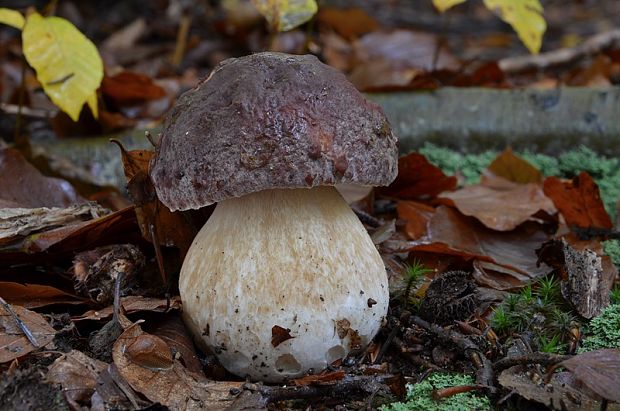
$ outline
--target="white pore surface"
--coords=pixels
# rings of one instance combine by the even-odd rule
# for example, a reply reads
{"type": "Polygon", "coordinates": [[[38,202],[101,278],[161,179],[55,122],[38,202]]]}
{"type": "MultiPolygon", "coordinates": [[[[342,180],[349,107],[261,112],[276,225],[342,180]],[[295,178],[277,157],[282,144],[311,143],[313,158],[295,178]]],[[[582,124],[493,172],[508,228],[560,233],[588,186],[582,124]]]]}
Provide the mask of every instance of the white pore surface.
{"type": "Polygon", "coordinates": [[[221,202],[193,242],[182,267],[179,286],[186,321],[199,342],[215,353],[223,366],[236,375],[268,382],[276,382],[302,375],[312,369],[319,372],[329,364],[345,356],[352,349],[364,347],[378,331],[382,319],[387,313],[389,298],[387,275],[381,258],[364,227],[334,187],[318,187],[310,189],[288,189],[268,190],[221,202]],[[273,346],[272,330],[275,325],[289,330],[292,338],[273,346]],[[377,302],[369,306],[369,298],[377,302]]]}

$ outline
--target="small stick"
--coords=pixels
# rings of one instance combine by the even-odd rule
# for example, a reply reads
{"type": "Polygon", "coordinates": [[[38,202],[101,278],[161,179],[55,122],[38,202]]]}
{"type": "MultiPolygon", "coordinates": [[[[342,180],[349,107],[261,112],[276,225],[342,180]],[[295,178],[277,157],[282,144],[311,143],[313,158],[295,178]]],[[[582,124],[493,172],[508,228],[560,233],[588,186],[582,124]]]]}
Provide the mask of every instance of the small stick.
{"type": "Polygon", "coordinates": [[[149,230],[151,238],[151,241],[153,245],[155,252],[158,269],[164,285],[167,285],[167,277],[164,266],[163,257],[161,253],[161,250],[157,234],[155,225],[151,222],[149,225],[149,230]]]}
{"type": "Polygon", "coordinates": [[[516,365],[520,365],[539,364],[545,366],[554,365],[572,357],[569,355],[563,355],[539,352],[535,352],[530,354],[509,358],[503,358],[493,363],[493,370],[497,373],[516,365]]]}
{"type": "Polygon", "coordinates": [[[41,347],[32,333],[26,325],[13,310],[9,304],[0,296],[0,303],[4,308],[12,317],[28,340],[34,347],[39,348],[41,347]]]}

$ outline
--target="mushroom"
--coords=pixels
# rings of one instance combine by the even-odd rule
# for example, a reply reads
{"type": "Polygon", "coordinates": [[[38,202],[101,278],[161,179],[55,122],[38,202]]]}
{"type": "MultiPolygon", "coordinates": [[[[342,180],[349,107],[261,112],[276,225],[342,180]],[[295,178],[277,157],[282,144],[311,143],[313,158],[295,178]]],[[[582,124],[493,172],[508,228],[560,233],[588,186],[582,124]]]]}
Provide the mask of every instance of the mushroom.
{"type": "Polygon", "coordinates": [[[268,52],[227,60],[218,65],[206,80],[180,97],[168,116],[149,171],[159,198],[170,210],[196,209],[218,202],[216,208],[194,240],[181,269],[179,284],[185,320],[200,346],[216,354],[221,364],[233,374],[267,382],[277,382],[322,369],[354,350],[363,349],[377,333],[388,309],[388,282],[384,264],[368,233],[334,186],[343,182],[371,186],[390,184],[397,174],[397,141],[381,109],[364,98],[341,73],[311,56],[297,56],[268,52]]]}

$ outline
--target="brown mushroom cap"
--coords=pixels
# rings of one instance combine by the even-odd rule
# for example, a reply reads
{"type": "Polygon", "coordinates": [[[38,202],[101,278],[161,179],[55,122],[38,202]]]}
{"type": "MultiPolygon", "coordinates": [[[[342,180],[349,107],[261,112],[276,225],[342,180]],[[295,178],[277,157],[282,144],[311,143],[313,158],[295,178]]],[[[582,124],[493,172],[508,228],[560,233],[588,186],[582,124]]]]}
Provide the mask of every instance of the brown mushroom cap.
{"type": "Polygon", "coordinates": [[[379,106],[366,100],[341,73],[310,55],[300,56],[268,52],[227,60],[218,65],[207,79],[181,96],[167,118],[163,134],[152,162],[150,172],[160,200],[172,210],[196,209],[232,197],[272,188],[297,188],[350,183],[375,186],[388,184],[397,176],[397,141],[384,114],[379,106]]]}

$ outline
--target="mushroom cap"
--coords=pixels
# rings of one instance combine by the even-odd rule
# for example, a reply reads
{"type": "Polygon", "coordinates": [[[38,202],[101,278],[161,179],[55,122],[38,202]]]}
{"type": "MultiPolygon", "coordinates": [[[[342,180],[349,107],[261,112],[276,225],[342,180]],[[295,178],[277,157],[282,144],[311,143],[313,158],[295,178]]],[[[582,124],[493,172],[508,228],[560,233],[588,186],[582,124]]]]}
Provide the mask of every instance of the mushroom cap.
{"type": "Polygon", "coordinates": [[[217,66],[208,78],[181,96],[167,117],[163,133],[152,161],[150,173],[160,200],[171,210],[196,209],[225,199],[271,188],[297,188],[346,183],[375,186],[388,184],[396,177],[398,150],[397,140],[380,106],[366,100],[339,71],[322,63],[314,56],[266,52],[226,60],[217,66]]]}

